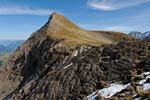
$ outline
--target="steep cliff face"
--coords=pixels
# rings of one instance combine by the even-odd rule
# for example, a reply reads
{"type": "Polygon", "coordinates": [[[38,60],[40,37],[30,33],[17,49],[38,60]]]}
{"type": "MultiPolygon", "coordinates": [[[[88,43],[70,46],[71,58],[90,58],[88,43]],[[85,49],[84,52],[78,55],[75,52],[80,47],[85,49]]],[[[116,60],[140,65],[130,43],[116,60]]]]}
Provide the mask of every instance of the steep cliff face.
{"type": "Polygon", "coordinates": [[[143,58],[149,60],[149,53],[150,55],[149,46],[150,45],[149,41],[131,42],[132,43],[125,42],[121,42],[117,45],[108,45],[108,44],[117,42],[121,40],[128,40],[132,39],[131,37],[124,35],[122,37],[121,33],[112,33],[106,32],[110,35],[101,35],[106,33],[105,32],[101,34],[96,32],[91,35],[89,31],[83,30],[77,26],[73,24],[62,16],[56,13],[53,13],[48,22],[41,29],[34,33],[32,35],[27,41],[12,54],[8,62],[0,73],[0,99],[13,100],[62,100],[62,99],[81,100],[94,91],[102,88],[106,86],[103,82],[111,83],[117,81],[117,82],[128,83],[131,79],[132,75],[131,71],[135,69],[142,71],[138,73],[140,73],[146,70],[149,71],[149,61],[143,60],[143,58]],[[111,39],[111,35],[114,37],[119,34],[119,37],[111,39]],[[133,44],[134,45],[137,44],[135,48],[133,48],[133,44]],[[142,46],[138,46],[141,42],[142,46]],[[145,47],[146,44],[149,48],[145,47]]]}
{"type": "MultiPolygon", "coordinates": [[[[33,49],[26,54],[22,54],[25,56],[20,56],[18,63],[16,59],[12,69],[7,69],[6,73],[10,72],[7,81],[10,81],[6,88],[10,87],[6,92],[6,89],[4,93],[8,92],[8,90],[12,89],[12,93],[8,93],[10,94],[4,97],[7,99],[18,100],[22,99],[28,100],[43,99],[47,100],[52,99],[54,100],[66,98],[68,99],[77,100],[77,99],[81,100],[93,92],[106,86],[107,86],[107,83],[121,82],[125,84],[131,82],[135,75],[140,74],[145,71],[150,71],[149,67],[150,65],[148,56],[150,53],[146,48],[145,45],[149,45],[150,43],[147,41],[143,47],[139,47],[140,41],[136,48],[130,48],[137,42],[133,42],[133,44],[126,43],[122,43],[117,45],[113,45],[101,47],[89,46],[78,46],[66,48],[67,47],[59,48],[55,48],[55,45],[60,42],[53,40],[47,40],[46,38],[46,42],[41,43],[38,47],[34,47],[34,52],[33,49]]],[[[4,89],[5,85],[2,85],[4,89]]]]}

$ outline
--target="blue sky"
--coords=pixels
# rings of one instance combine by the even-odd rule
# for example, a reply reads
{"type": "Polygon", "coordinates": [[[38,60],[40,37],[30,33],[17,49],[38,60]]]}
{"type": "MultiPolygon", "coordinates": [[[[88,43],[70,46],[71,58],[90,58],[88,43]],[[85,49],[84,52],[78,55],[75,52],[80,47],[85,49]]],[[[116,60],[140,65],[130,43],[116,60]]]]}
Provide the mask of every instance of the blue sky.
{"type": "Polygon", "coordinates": [[[33,32],[40,28],[43,24],[47,22],[49,15],[53,12],[58,12],[60,13],[81,27],[90,30],[90,29],[103,30],[107,30],[125,32],[127,33],[131,31],[142,31],[140,32],[149,31],[150,29],[150,0],[73,0],[41,0],[0,0],[0,39],[27,39],[31,34],[33,32]]]}

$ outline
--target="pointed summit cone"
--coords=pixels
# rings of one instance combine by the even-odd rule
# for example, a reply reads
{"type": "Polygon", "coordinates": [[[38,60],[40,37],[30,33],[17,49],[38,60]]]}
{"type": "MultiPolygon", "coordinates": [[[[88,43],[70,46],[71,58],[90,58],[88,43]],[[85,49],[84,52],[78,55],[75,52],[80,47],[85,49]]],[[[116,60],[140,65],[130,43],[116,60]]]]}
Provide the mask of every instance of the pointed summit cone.
{"type": "Polygon", "coordinates": [[[45,30],[47,35],[52,38],[54,38],[60,40],[65,40],[61,43],[63,46],[74,45],[91,45],[98,46],[104,44],[109,44],[117,42],[121,40],[122,39],[131,39],[131,37],[125,34],[117,32],[98,31],[91,31],[85,30],[76,25],[63,16],[55,12],[50,17],[48,21],[40,30],[45,30]]]}
{"type": "MultiPolygon", "coordinates": [[[[83,29],[82,29],[73,23],[63,16],[57,13],[53,13],[50,18],[48,22],[49,23],[47,29],[47,34],[51,37],[57,39],[62,39],[64,40],[62,44],[65,45],[79,45],[84,44],[99,45],[103,42],[96,39],[96,38],[94,39],[95,36],[91,34],[89,34],[89,32],[83,29]]],[[[103,38],[105,38],[104,36],[103,38]]],[[[110,40],[109,42],[111,42],[110,40]]]]}
{"type": "MultiPolygon", "coordinates": [[[[46,24],[37,31],[33,33],[29,39],[22,45],[13,52],[8,61],[0,73],[0,100],[10,100],[8,99],[15,100],[48,100],[46,99],[55,100],[61,100],[65,96],[69,97],[74,96],[77,92],[77,90],[79,94],[81,89],[85,88],[86,84],[81,86],[81,80],[84,81],[83,79],[96,80],[94,76],[100,75],[101,71],[99,66],[100,62],[96,62],[100,59],[101,46],[100,48],[94,46],[100,46],[104,44],[116,43],[122,39],[131,39],[130,37],[121,33],[101,31],[89,31],[82,29],[61,15],[57,13],[53,13],[46,24]],[[88,77],[85,75],[92,75],[88,77]],[[84,76],[82,78],[79,76],[84,76]]],[[[77,98],[71,100],[77,100],[77,98]]],[[[78,96],[79,97],[82,95],[78,96]]]]}

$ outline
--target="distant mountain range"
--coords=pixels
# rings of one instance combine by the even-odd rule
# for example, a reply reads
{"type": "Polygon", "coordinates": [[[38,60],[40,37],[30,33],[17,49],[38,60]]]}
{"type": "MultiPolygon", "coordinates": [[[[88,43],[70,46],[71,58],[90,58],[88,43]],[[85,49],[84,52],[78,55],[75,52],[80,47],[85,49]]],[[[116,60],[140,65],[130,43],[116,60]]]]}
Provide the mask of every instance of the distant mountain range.
{"type": "Polygon", "coordinates": [[[136,31],[133,31],[129,33],[129,35],[138,39],[143,39],[150,38],[150,31],[144,32],[144,33],[136,31]]]}
{"type": "Polygon", "coordinates": [[[24,42],[24,40],[0,40],[0,54],[3,53],[8,53],[14,50],[24,42]]]}

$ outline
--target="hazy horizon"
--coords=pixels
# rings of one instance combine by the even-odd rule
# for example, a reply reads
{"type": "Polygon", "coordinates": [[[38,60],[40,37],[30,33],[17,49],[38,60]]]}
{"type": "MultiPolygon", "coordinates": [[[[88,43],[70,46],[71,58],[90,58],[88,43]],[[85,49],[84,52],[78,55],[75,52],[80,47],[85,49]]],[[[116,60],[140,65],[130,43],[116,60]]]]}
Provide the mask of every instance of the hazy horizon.
{"type": "Polygon", "coordinates": [[[76,0],[76,2],[75,2],[68,0],[57,1],[49,0],[38,0],[38,2],[36,2],[32,0],[0,0],[0,39],[7,40],[24,40],[28,38],[31,34],[37,30],[46,23],[51,13],[56,12],[60,13],[61,14],[79,26],[85,29],[92,30],[105,30],[112,31],[123,32],[127,33],[131,31],[138,31],[142,32],[149,31],[150,21],[149,16],[150,18],[150,12],[149,14],[150,8],[150,0],[121,0],[76,0]]]}

